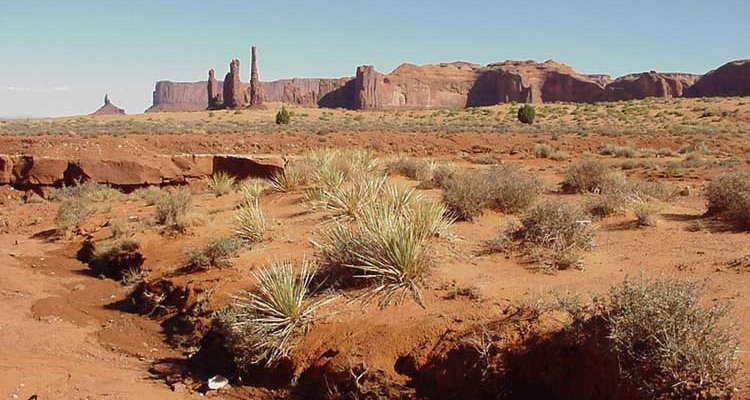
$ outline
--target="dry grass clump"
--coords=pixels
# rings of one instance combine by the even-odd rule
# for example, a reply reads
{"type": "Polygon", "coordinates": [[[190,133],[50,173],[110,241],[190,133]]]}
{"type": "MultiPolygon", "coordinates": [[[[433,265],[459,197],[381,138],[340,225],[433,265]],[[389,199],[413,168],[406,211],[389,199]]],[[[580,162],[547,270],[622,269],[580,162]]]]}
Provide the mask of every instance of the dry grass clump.
{"type": "Polygon", "coordinates": [[[636,224],[639,226],[655,226],[657,223],[657,216],[661,210],[661,208],[659,204],[653,201],[645,200],[634,202],[631,208],[636,218],[636,224]]]}
{"type": "Polygon", "coordinates": [[[527,212],[521,219],[521,226],[509,232],[509,239],[520,240],[521,245],[534,261],[562,269],[572,266],[579,260],[578,251],[588,250],[593,246],[594,232],[589,215],[576,206],[566,204],[553,201],[549,201],[538,204],[527,212]]]}
{"type": "Polygon", "coordinates": [[[443,188],[446,182],[457,173],[458,169],[453,163],[436,163],[431,166],[431,172],[429,178],[421,180],[417,188],[423,189],[443,188]]]}
{"type": "Polygon", "coordinates": [[[742,229],[750,228],[750,173],[746,172],[737,172],[733,173],[727,173],[717,176],[708,184],[705,194],[708,204],[708,209],[707,214],[712,215],[722,215],[742,229]]]}
{"type": "Polygon", "coordinates": [[[252,274],[257,281],[257,287],[254,291],[238,296],[233,304],[215,315],[214,322],[216,328],[225,340],[225,346],[232,355],[236,364],[241,370],[246,369],[253,365],[272,366],[287,355],[296,345],[296,340],[308,324],[315,320],[318,309],[334,298],[311,299],[311,283],[315,275],[315,267],[311,262],[303,260],[300,273],[296,274],[291,262],[276,262],[252,274]]]}
{"type": "Polygon", "coordinates": [[[256,200],[246,202],[241,205],[238,211],[236,218],[237,227],[235,232],[238,237],[244,241],[251,244],[258,243],[262,241],[265,235],[267,228],[266,221],[258,200],[256,200]]]}
{"type": "Polygon", "coordinates": [[[598,305],[608,330],[612,349],[618,358],[623,374],[630,382],[651,398],[665,398],[721,399],[733,397],[734,381],[738,371],[738,341],[736,335],[725,322],[728,310],[726,305],[717,304],[707,308],[701,304],[702,287],[694,282],[670,279],[664,280],[639,279],[627,280],[611,289],[598,305]]]}
{"type": "Polygon", "coordinates": [[[55,219],[55,225],[58,232],[65,232],[80,225],[84,220],[95,212],[95,208],[91,203],[90,199],[86,197],[66,197],[60,204],[55,219]]]}
{"type": "Polygon", "coordinates": [[[385,169],[388,174],[399,174],[418,181],[423,181],[431,179],[432,174],[432,170],[435,164],[431,161],[424,160],[406,157],[399,157],[386,164],[385,169]]]}
{"type": "Polygon", "coordinates": [[[286,193],[297,189],[305,183],[306,178],[304,169],[298,165],[289,165],[284,170],[273,175],[270,179],[270,188],[276,192],[286,193]]]}
{"type": "Polygon", "coordinates": [[[78,226],[96,211],[95,203],[119,199],[123,196],[120,191],[109,186],[100,184],[93,182],[85,182],[70,186],[61,188],[56,191],[52,197],[55,200],[60,202],[55,221],[56,228],[58,232],[65,232],[78,226]]]}
{"type": "Polygon", "coordinates": [[[160,187],[156,186],[150,186],[143,189],[139,189],[137,192],[138,197],[144,200],[147,206],[154,205],[162,198],[168,195],[170,193],[160,187]]]}
{"type": "Polygon", "coordinates": [[[457,219],[464,220],[472,220],[482,214],[484,208],[489,207],[505,213],[516,213],[529,207],[543,191],[543,186],[540,180],[511,165],[499,165],[483,171],[467,171],[455,174],[448,178],[444,185],[443,200],[457,219]]]}
{"type": "Polygon", "coordinates": [[[402,302],[408,294],[423,306],[421,291],[432,264],[429,255],[429,238],[445,232],[452,222],[447,216],[447,208],[442,204],[423,199],[410,189],[399,189],[390,187],[383,192],[378,199],[362,209],[359,218],[352,224],[338,222],[323,232],[321,243],[316,244],[323,262],[331,275],[332,283],[347,285],[362,282],[369,285],[366,299],[378,298],[381,306],[402,302]]]}
{"type": "Polygon", "coordinates": [[[189,269],[206,269],[212,267],[224,267],[229,264],[228,260],[238,254],[242,247],[243,243],[242,239],[234,236],[229,237],[213,239],[203,248],[190,251],[185,265],[189,269]]]}
{"type": "Polygon", "coordinates": [[[535,148],[534,153],[536,158],[549,159],[556,161],[562,161],[566,160],[570,157],[568,153],[558,150],[549,145],[545,144],[538,144],[535,148]]]}
{"type": "Polygon", "coordinates": [[[155,217],[158,224],[163,226],[169,230],[177,232],[185,232],[189,227],[200,225],[205,222],[201,216],[196,214],[191,213],[192,207],[192,199],[189,190],[180,190],[173,193],[169,193],[159,198],[156,203],[155,217]]]}
{"type": "Polygon", "coordinates": [[[212,175],[206,178],[206,184],[209,189],[216,197],[220,197],[229,194],[233,191],[235,187],[236,181],[235,177],[232,176],[225,172],[220,172],[212,175]]]}
{"type": "Polygon", "coordinates": [[[604,155],[610,155],[615,157],[634,158],[636,155],[636,151],[632,148],[628,146],[622,146],[610,144],[606,144],[601,147],[599,154],[604,155]]]}
{"type": "Polygon", "coordinates": [[[127,218],[117,218],[109,221],[109,226],[113,239],[119,239],[125,236],[129,233],[129,227],[127,218]]]}
{"type": "Polygon", "coordinates": [[[266,180],[257,178],[249,178],[242,181],[238,183],[237,188],[242,197],[242,202],[254,201],[255,199],[259,199],[268,185],[268,183],[266,180]]]}

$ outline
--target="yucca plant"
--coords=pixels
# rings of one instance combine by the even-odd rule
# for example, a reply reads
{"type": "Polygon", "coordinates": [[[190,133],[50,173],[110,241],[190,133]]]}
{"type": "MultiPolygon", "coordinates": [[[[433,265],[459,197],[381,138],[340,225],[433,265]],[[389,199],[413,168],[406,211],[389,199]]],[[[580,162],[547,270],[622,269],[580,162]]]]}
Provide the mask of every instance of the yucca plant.
{"type": "Polygon", "coordinates": [[[385,177],[358,180],[349,185],[324,189],[321,193],[321,199],[317,204],[323,209],[331,213],[334,220],[353,220],[357,219],[361,216],[362,210],[377,199],[378,195],[385,185],[385,177]]]}
{"type": "Polygon", "coordinates": [[[454,218],[449,216],[450,212],[446,206],[440,202],[419,199],[412,205],[407,216],[414,230],[417,235],[426,239],[435,236],[445,235],[449,228],[454,222],[454,218]]]}
{"type": "Polygon", "coordinates": [[[232,176],[224,172],[220,172],[212,175],[206,178],[207,185],[209,189],[216,197],[220,197],[226,195],[230,193],[234,190],[236,179],[232,176]]]}
{"type": "Polygon", "coordinates": [[[278,172],[271,177],[271,189],[277,192],[289,192],[296,189],[304,183],[305,179],[304,170],[300,167],[292,165],[285,168],[282,172],[278,172]]]}
{"type": "Polygon", "coordinates": [[[224,324],[224,332],[230,348],[239,362],[240,367],[247,363],[271,366],[284,357],[293,349],[296,336],[310,323],[315,319],[315,313],[319,308],[336,298],[332,297],[310,300],[311,283],[315,275],[316,268],[312,262],[303,259],[300,275],[295,274],[293,264],[287,261],[275,262],[253,274],[257,282],[257,290],[236,297],[232,312],[220,315],[219,322],[224,324]]]}
{"type": "Polygon", "coordinates": [[[246,179],[240,182],[238,186],[238,190],[242,197],[242,201],[245,202],[252,201],[259,198],[267,186],[267,182],[262,179],[252,178],[250,179],[246,179]]]}
{"type": "Polygon", "coordinates": [[[266,221],[258,200],[257,199],[243,203],[240,207],[236,219],[237,225],[236,232],[237,236],[248,243],[258,243],[263,240],[267,227],[266,221]]]}

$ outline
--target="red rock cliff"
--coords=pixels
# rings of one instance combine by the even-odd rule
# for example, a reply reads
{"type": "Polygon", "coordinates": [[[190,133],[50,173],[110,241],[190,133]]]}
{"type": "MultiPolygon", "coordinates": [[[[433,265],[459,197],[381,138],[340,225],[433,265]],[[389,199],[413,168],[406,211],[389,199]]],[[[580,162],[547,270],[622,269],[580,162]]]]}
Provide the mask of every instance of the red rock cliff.
{"type": "Polygon", "coordinates": [[[727,63],[716,69],[709,72],[699,79],[688,91],[687,95],[693,97],[737,96],[750,96],[750,60],[738,60],[727,63]]]}

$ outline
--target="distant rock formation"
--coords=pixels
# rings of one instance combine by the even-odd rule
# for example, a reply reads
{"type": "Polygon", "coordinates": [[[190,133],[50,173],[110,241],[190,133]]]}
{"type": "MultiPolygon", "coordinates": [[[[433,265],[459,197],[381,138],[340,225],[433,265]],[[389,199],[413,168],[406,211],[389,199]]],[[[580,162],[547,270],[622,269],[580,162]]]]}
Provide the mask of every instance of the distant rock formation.
{"type": "Polygon", "coordinates": [[[153,93],[153,101],[152,106],[145,112],[163,112],[184,111],[205,110],[208,106],[207,81],[195,82],[182,82],[160,81],[156,83],[153,93]]]}
{"type": "Polygon", "coordinates": [[[729,62],[707,73],[700,79],[687,91],[687,95],[691,97],[707,97],[730,96],[750,96],[750,59],[746,60],[738,60],[729,62]]]}
{"type": "Polygon", "coordinates": [[[262,87],[259,78],[259,73],[257,64],[257,60],[256,47],[252,45],[251,50],[251,77],[249,91],[249,105],[252,107],[258,107],[262,105],[263,101],[262,87]]]}
{"type": "Polygon", "coordinates": [[[125,115],[125,110],[117,107],[109,100],[108,94],[105,94],[103,106],[90,115],[125,115]]]}
{"type": "Polygon", "coordinates": [[[215,71],[210,68],[207,86],[208,104],[208,109],[216,109],[220,108],[223,104],[223,99],[222,92],[218,83],[215,77],[215,71]]]}
{"type": "MultiPolygon", "coordinates": [[[[423,65],[403,64],[388,74],[378,72],[373,66],[359,66],[354,78],[312,79],[286,79],[270,82],[259,82],[260,93],[252,88],[252,82],[257,79],[257,65],[251,69],[250,86],[241,84],[239,92],[247,94],[251,104],[255,101],[278,102],[309,106],[361,109],[411,109],[456,108],[493,105],[504,102],[540,103],[557,101],[576,102],[591,102],[641,99],[646,97],[719,96],[750,95],[750,59],[731,62],[703,76],[683,73],[663,73],[654,71],[628,75],[613,80],[609,75],[597,74],[591,75],[581,74],[566,65],[551,60],[541,63],[530,61],[505,61],[484,66],[463,62],[423,65]]],[[[206,108],[208,96],[206,83],[193,84],[159,82],[154,93],[154,107],[148,111],[157,111],[190,108],[197,110],[206,108]],[[199,85],[194,89],[187,89],[179,85],[199,85]],[[177,86],[169,89],[159,87],[168,84],[177,86]],[[173,96],[178,90],[184,98],[173,96]],[[161,95],[173,95],[168,98],[161,95]]],[[[226,83],[235,78],[231,70],[222,86],[217,84],[226,106],[228,100],[226,94],[235,84],[226,83]]]]}
{"type": "Polygon", "coordinates": [[[690,87],[701,77],[700,75],[677,73],[660,73],[653,71],[628,75],[619,78],[606,86],[606,100],[613,101],[637,99],[648,97],[658,97],[667,98],[680,97],[684,94],[686,89],[690,87]]]}
{"type": "Polygon", "coordinates": [[[241,82],[240,75],[240,63],[238,59],[233,59],[230,64],[230,70],[226,75],[223,84],[223,102],[224,108],[231,109],[237,109],[243,107],[246,102],[245,90],[241,82]]]}

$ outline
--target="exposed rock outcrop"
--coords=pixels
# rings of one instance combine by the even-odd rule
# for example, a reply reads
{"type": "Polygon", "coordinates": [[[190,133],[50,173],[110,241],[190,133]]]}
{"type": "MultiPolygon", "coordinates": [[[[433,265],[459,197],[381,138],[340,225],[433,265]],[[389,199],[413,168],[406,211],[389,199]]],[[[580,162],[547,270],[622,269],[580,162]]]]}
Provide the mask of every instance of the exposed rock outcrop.
{"type": "Polygon", "coordinates": [[[207,90],[208,100],[208,109],[216,109],[220,108],[223,104],[223,99],[222,92],[220,88],[219,84],[215,77],[215,73],[214,69],[210,69],[208,76],[207,90]]]}
{"type": "Polygon", "coordinates": [[[153,105],[145,112],[195,111],[193,110],[205,110],[208,106],[207,81],[193,82],[182,82],[160,81],[156,83],[153,93],[153,105]]]}
{"type": "Polygon", "coordinates": [[[267,178],[283,171],[284,165],[282,158],[271,156],[214,155],[188,155],[141,157],[125,160],[89,159],[65,159],[20,155],[12,156],[0,155],[0,184],[9,184],[19,187],[44,187],[66,185],[72,185],[78,182],[91,181],[121,187],[135,187],[147,185],[178,184],[192,178],[201,178],[219,172],[226,172],[240,179],[251,177],[267,178]]]}
{"type": "Polygon", "coordinates": [[[101,115],[125,115],[125,110],[118,107],[111,103],[109,99],[108,94],[105,94],[103,106],[90,115],[96,116],[101,115]]]}
{"type": "Polygon", "coordinates": [[[234,58],[229,64],[230,70],[226,75],[223,84],[223,92],[224,108],[231,109],[237,109],[242,107],[246,104],[245,93],[246,92],[241,82],[240,75],[240,61],[234,58]]]}
{"type": "Polygon", "coordinates": [[[606,100],[611,101],[638,99],[649,97],[659,97],[666,98],[681,97],[689,87],[691,87],[700,77],[700,75],[677,73],[660,73],[653,71],[623,76],[606,86],[606,100]]]}
{"type": "Polygon", "coordinates": [[[249,103],[251,107],[258,107],[262,105],[263,101],[262,87],[259,78],[259,73],[257,63],[257,58],[256,47],[252,45],[251,50],[251,77],[249,89],[249,103]]]}
{"type": "Polygon", "coordinates": [[[750,59],[729,62],[703,75],[688,91],[687,95],[693,97],[739,96],[750,96],[750,59]]]}
{"type": "MultiPolygon", "coordinates": [[[[503,102],[520,102],[539,103],[557,101],[580,102],[613,101],[645,98],[653,96],[665,98],[685,96],[719,96],[750,95],[750,60],[731,62],[703,77],[691,74],[650,72],[627,75],[614,80],[609,75],[597,74],[587,75],[578,73],[570,67],[550,60],[543,63],[531,61],[507,61],[484,66],[463,62],[419,66],[405,63],[388,74],[380,73],[372,66],[358,66],[355,78],[321,79],[287,79],[270,82],[261,82],[263,101],[282,102],[307,106],[334,107],[361,109],[408,109],[453,108],[491,105],[503,102]]],[[[190,100],[185,103],[159,109],[181,109],[196,103],[190,100]]],[[[203,87],[203,105],[191,109],[205,109],[207,96],[204,82],[203,87]]],[[[253,93],[243,86],[242,93],[253,93]]],[[[169,102],[160,98],[160,105],[169,102]]],[[[224,83],[225,90],[231,85],[224,83]]]]}

